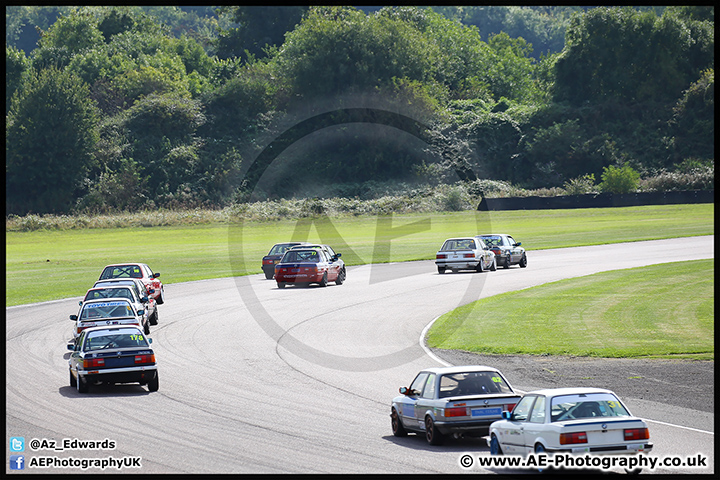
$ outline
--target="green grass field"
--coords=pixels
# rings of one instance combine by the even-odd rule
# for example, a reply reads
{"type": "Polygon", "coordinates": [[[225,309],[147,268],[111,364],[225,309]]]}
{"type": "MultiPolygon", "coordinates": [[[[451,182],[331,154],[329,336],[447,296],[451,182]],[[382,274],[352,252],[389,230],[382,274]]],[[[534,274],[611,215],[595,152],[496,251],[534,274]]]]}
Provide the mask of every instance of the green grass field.
{"type": "Polygon", "coordinates": [[[483,299],[461,307],[438,318],[428,333],[427,342],[431,347],[489,354],[542,354],[608,357],[645,357],[714,359],[714,259],[709,259],[612,271],[557,282],[483,299]]]}
{"type": "MultiPolygon", "coordinates": [[[[714,234],[714,204],[594,209],[449,213],[375,217],[368,216],[182,226],[6,232],[6,306],[81,296],[98,277],[104,264],[126,261],[147,262],[166,284],[213,278],[260,273],[260,261],[274,243],[291,240],[304,240],[331,244],[349,265],[431,259],[445,238],[480,233],[510,233],[530,251],[543,249],[714,234]]],[[[554,283],[482,300],[449,313],[436,321],[429,333],[430,346],[486,353],[549,354],[613,357],[660,357],[714,359],[714,260],[706,260],[608,272],[554,283]]]]}
{"type": "Polygon", "coordinates": [[[6,232],[6,306],[80,296],[93,284],[105,264],[127,261],[141,261],[150,265],[166,284],[205,279],[260,273],[260,261],[274,243],[290,240],[305,240],[330,244],[340,252],[348,265],[428,259],[432,259],[444,239],[452,236],[491,232],[508,233],[530,250],[714,234],[714,204],[696,204],[597,209],[547,210],[534,211],[464,212],[377,217],[367,216],[291,221],[256,222],[204,225],[97,229],[43,230],[27,232],[6,232]]]}

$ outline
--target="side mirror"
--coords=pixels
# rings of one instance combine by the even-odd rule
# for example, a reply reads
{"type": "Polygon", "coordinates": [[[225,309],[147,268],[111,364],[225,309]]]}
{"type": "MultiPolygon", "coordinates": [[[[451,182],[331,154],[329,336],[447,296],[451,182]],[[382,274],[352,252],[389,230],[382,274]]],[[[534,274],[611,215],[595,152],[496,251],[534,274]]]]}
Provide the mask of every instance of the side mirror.
{"type": "Polygon", "coordinates": [[[77,315],[71,315],[69,316],[70,320],[75,321],[77,321],[78,318],[77,315]]]}
{"type": "Polygon", "coordinates": [[[338,257],[338,258],[342,256],[342,254],[340,253],[336,253],[336,257],[338,257]]]}
{"type": "Polygon", "coordinates": [[[158,278],[160,275],[160,273],[154,273],[153,276],[153,278],[158,278]]]}
{"type": "Polygon", "coordinates": [[[155,289],[151,288],[149,289],[148,290],[148,294],[153,294],[155,291],[155,289]]]}
{"type": "Polygon", "coordinates": [[[509,411],[502,411],[501,415],[503,419],[508,420],[510,420],[511,416],[511,412],[509,411]]]}
{"type": "Polygon", "coordinates": [[[140,309],[142,310],[138,310],[137,313],[140,317],[141,316],[144,314],[144,310],[140,309]]]}
{"type": "Polygon", "coordinates": [[[78,305],[82,306],[83,302],[82,300],[78,302],[78,305]]]}
{"type": "Polygon", "coordinates": [[[400,387],[398,392],[404,395],[409,395],[411,394],[411,390],[406,387],[400,387]]]}
{"type": "Polygon", "coordinates": [[[65,346],[67,346],[67,350],[74,351],[75,349],[75,344],[69,343],[65,346]]]}
{"type": "Polygon", "coordinates": [[[148,341],[150,345],[151,343],[152,345],[153,339],[148,337],[148,341]]]}
{"type": "Polygon", "coordinates": [[[517,246],[521,246],[522,244],[522,242],[518,242],[514,245],[517,246]]]}
{"type": "Polygon", "coordinates": [[[140,299],[142,303],[147,303],[149,300],[150,299],[146,296],[145,296],[140,299]]]}

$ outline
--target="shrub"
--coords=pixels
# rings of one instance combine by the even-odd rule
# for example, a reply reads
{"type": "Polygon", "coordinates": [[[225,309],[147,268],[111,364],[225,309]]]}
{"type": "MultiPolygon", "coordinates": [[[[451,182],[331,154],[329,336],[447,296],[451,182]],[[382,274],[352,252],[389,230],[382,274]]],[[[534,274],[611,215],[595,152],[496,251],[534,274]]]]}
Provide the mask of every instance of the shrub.
{"type": "Polygon", "coordinates": [[[606,193],[623,194],[637,191],[639,185],[640,175],[633,168],[626,164],[621,167],[617,167],[612,165],[608,167],[603,167],[602,180],[599,186],[600,190],[606,193]]]}

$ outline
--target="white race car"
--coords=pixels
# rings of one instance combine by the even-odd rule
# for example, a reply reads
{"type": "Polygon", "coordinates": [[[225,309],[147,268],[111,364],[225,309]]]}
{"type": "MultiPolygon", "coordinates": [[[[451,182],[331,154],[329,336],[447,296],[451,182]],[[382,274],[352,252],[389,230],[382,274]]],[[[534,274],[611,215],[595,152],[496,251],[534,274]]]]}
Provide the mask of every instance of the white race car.
{"type": "Polygon", "coordinates": [[[503,419],[492,423],[487,440],[492,455],[506,454],[525,455],[536,453],[604,454],[619,455],[651,451],[653,447],[646,422],[632,415],[613,391],[604,389],[592,388],[559,388],[534,391],[524,395],[511,412],[503,411],[503,419]]]}

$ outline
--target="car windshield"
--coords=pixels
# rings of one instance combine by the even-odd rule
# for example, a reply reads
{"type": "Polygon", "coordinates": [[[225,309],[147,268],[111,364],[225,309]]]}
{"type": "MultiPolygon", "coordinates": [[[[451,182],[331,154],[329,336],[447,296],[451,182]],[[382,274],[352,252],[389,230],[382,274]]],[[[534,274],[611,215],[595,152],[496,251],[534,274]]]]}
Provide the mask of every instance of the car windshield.
{"type": "Polygon", "coordinates": [[[470,239],[452,239],[446,241],[443,245],[441,249],[443,251],[466,250],[473,250],[476,248],[474,240],[470,239]]]}
{"type": "Polygon", "coordinates": [[[106,279],[117,278],[142,278],[142,271],[138,265],[121,265],[117,266],[113,266],[105,268],[100,276],[100,280],[106,279]]]}
{"type": "Polygon", "coordinates": [[[85,301],[97,299],[112,298],[126,298],[134,302],[134,298],[132,292],[127,286],[123,288],[103,288],[95,289],[91,290],[86,294],[85,301]]]}
{"type": "Polygon", "coordinates": [[[471,372],[447,374],[441,376],[439,398],[445,398],[453,396],[493,394],[504,393],[513,393],[510,387],[500,375],[496,372],[488,371],[490,372],[471,372]]]}
{"type": "Polygon", "coordinates": [[[134,316],[132,308],[128,302],[123,302],[117,301],[115,302],[104,302],[85,304],[82,309],[80,320],[90,320],[106,318],[119,318],[132,317],[134,316]]]}
{"type": "Polygon", "coordinates": [[[150,348],[147,339],[139,330],[133,329],[126,329],[124,330],[115,330],[111,331],[103,330],[89,333],[84,344],[84,351],[91,351],[112,348],[150,348]]]}
{"type": "Polygon", "coordinates": [[[319,252],[314,250],[293,250],[286,252],[282,259],[282,263],[309,262],[316,263],[321,261],[321,258],[319,252]]]}
{"type": "Polygon", "coordinates": [[[615,395],[608,393],[597,393],[593,394],[567,395],[553,397],[551,404],[551,421],[556,422],[582,418],[609,417],[628,417],[630,414],[615,395]]]}

